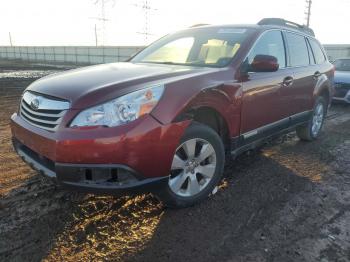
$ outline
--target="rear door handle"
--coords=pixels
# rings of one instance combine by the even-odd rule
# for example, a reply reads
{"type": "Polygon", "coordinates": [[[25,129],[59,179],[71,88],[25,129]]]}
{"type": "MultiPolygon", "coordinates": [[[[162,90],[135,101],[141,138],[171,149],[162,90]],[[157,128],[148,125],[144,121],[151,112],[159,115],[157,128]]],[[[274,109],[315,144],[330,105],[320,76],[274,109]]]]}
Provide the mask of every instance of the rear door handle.
{"type": "Polygon", "coordinates": [[[282,84],[283,86],[287,87],[292,85],[294,80],[293,77],[289,76],[288,76],[284,78],[282,84]]]}
{"type": "Polygon", "coordinates": [[[316,71],[313,76],[315,79],[316,79],[321,76],[321,73],[318,71],[316,71]]]}

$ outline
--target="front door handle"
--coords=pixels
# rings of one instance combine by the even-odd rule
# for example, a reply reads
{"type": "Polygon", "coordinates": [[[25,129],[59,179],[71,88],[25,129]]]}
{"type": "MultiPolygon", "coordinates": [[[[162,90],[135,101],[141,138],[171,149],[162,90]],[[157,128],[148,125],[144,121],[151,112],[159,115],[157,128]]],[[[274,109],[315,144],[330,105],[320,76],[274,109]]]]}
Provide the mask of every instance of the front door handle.
{"type": "Polygon", "coordinates": [[[282,83],[283,85],[283,86],[287,87],[292,85],[294,80],[293,77],[289,76],[288,76],[284,78],[282,83]]]}
{"type": "Polygon", "coordinates": [[[313,76],[315,79],[316,79],[321,76],[321,73],[318,71],[316,71],[313,76]]]}

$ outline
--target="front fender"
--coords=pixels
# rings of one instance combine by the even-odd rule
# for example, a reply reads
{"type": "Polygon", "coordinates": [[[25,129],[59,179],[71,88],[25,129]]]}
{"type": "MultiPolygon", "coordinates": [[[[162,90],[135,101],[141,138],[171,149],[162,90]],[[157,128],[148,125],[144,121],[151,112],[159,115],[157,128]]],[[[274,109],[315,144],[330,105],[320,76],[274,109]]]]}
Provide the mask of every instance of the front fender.
{"type": "Polygon", "coordinates": [[[164,124],[175,122],[179,116],[188,111],[202,107],[208,107],[213,109],[219,113],[223,118],[225,120],[231,136],[237,135],[239,132],[240,114],[242,91],[242,87],[240,83],[231,80],[224,83],[221,81],[217,81],[214,79],[224,79],[224,76],[215,75],[215,78],[205,79],[206,78],[188,80],[169,84],[166,89],[161,100],[153,111],[152,114],[157,120],[164,124]]]}

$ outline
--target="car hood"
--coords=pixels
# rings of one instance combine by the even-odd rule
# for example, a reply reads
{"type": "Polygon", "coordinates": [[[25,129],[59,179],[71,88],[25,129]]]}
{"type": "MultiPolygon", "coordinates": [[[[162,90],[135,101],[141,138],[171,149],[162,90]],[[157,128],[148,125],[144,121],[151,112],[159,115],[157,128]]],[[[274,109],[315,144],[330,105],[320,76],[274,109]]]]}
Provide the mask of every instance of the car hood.
{"type": "Polygon", "coordinates": [[[124,94],[138,90],[152,85],[161,84],[186,78],[196,75],[212,72],[219,69],[211,68],[195,67],[172,65],[150,64],[138,64],[125,62],[123,63],[115,63],[90,66],[63,72],[47,76],[36,81],[29,86],[27,90],[70,101],[71,103],[71,108],[79,109],[113,99],[124,94]]]}
{"type": "Polygon", "coordinates": [[[336,83],[350,83],[350,72],[348,71],[337,71],[335,72],[334,81],[336,83]]]}

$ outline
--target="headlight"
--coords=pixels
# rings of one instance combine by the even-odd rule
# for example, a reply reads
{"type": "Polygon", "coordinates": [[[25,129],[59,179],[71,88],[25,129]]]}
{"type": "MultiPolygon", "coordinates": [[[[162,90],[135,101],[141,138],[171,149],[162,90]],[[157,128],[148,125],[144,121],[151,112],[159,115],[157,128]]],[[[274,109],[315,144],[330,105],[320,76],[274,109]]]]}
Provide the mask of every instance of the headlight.
{"type": "Polygon", "coordinates": [[[121,125],[135,120],[141,116],[150,112],[158,102],[164,90],[164,85],[152,87],[140,90],[123,96],[108,102],[88,109],[81,112],[75,117],[70,126],[72,127],[89,126],[106,126],[111,127],[121,125]]]}

